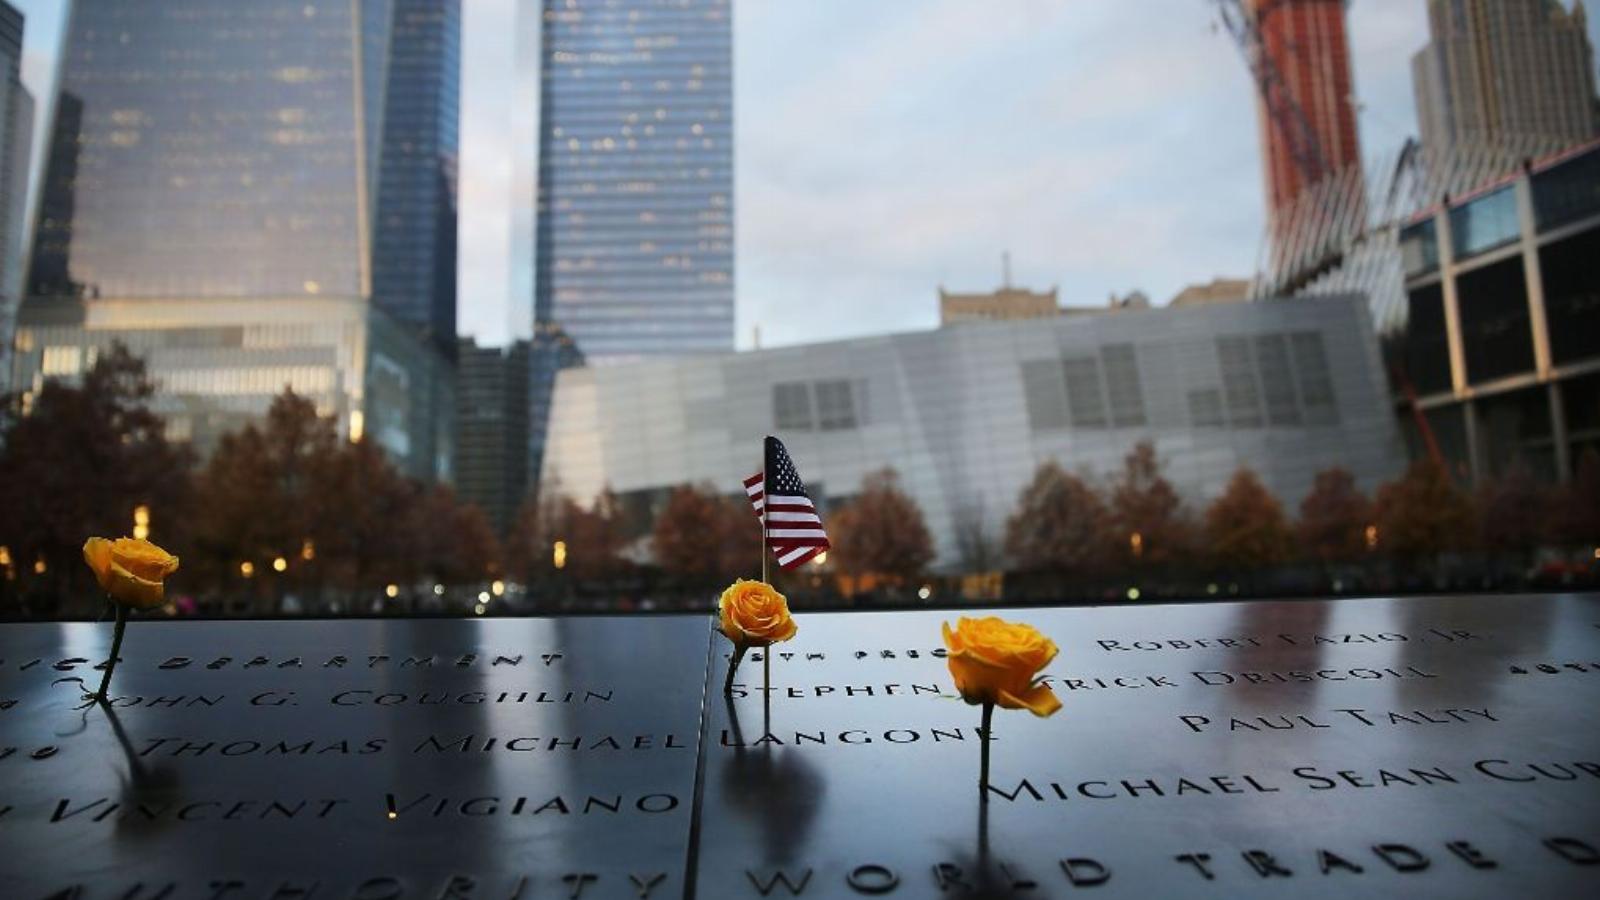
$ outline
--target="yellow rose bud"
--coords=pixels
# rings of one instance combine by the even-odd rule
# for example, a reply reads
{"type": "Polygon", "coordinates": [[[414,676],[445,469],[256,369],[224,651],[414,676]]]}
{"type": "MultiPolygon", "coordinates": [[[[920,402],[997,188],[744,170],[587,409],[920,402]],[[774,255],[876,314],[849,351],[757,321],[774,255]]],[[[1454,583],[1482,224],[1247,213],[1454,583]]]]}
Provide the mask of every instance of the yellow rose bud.
{"type": "Polygon", "coordinates": [[[953,631],[947,622],[942,624],[943,638],[949,653],[947,661],[958,691],[969,704],[994,704],[1007,709],[1027,709],[1040,717],[1048,717],[1060,709],[1061,703],[1048,686],[1034,684],[1035,676],[1058,654],[1057,646],[1033,627],[992,617],[975,619],[962,617],[953,631]]]}
{"type": "Polygon", "coordinates": [[[798,630],[787,606],[786,598],[764,582],[738,579],[725,590],[719,599],[720,619],[719,628],[738,648],[761,647],[791,639],[798,630]]]}
{"type": "Polygon", "coordinates": [[[83,548],[85,561],[94,573],[101,588],[118,604],[137,609],[148,609],[161,605],[164,600],[164,579],[179,568],[179,560],[158,546],[145,540],[122,538],[112,541],[94,536],[87,540],[83,548]]]}

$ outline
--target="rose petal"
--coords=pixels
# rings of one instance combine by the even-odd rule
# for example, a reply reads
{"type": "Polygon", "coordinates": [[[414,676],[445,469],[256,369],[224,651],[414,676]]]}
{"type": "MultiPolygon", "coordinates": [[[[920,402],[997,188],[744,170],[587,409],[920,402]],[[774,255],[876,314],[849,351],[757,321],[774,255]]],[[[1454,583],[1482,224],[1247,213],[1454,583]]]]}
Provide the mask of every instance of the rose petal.
{"type": "Polygon", "coordinates": [[[1004,690],[1000,691],[998,705],[1008,709],[1027,709],[1037,717],[1046,718],[1052,715],[1062,707],[1061,702],[1047,685],[1034,685],[1018,696],[1004,690]]]}

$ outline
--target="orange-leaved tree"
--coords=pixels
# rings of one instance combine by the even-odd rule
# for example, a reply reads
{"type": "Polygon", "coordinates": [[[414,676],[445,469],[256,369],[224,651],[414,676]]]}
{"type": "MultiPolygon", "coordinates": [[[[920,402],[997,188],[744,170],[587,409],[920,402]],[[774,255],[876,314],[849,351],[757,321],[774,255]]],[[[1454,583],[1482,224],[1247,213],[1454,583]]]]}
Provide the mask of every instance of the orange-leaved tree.
{"type": "Polygon", "coordinates": [[[1290,546],[1290,530],[1280,503],[1268,490],[1252,470],[1240,467],[1233,475],[1223,493],[1206,509],[1205,532],[1209,555],[1219,565],[1233,570],[1246,571],[1272,566],[1286,560],[1290,546]]]}
{"type": "Polygon", "coordinates": [[[1352,473],[1340,466],[1317,472],[1312,489],[1301,501],[1296,529],[1300,553],[1323,564],[1356,561],[1369,552],[1369,529],[1374,527],[1372,502],[1359,488],[1352,473]]]}
{"type": "Polygon", "coordinates": [[[663,570],[676,577],[695,582],[711,582],[759,572],[760,552],[760,525],[748,503],[721,496],[708,486],[680,485],[672,490],[654,522],[651,541],[653,556],[663,570]]]}
{"type": "Polygon", "coordinates": [[[1427,459],[1414,462],[1401,477],[1380,487],[1375,499],[1379,549],[1405,562],[1415,562],[1436,557],[1441,552],[1468,546],[1475,536],[1475,513],[1469,496],[1455,485],[1443,465],[1427,459]]]}
{"type": "Polygon", "coordinates": [[[851,502],[832,516],[828,526],[834,548],[829,554],[842,574],[869,577],[885,585],[900,586],[919,579],[934,556],[933,542],[919,505],[900,488],[897,473],[890,467],[869,474],[864,478],[861,490],[851,502]]]}
{"type": "Polygon", "coordinates": [[[1109,551],[1107,532],[1108,512],[1098,494],[1081,478],[1069,473],[1051,459],[1040,465],[1030,483],[1021,491],[1015,511],[1007,523],[1005,545],[1012,562],[1018,570],[1080,576],[1097,573],[1104,569],[1109,551]]]}
{"type": "Polygon", "coordinates": [[[1125,456],[1123,469],[1111,484],[1109,507],[1113,541],[1118,557],[1125,567],[1169,565],[1183,560],[1191,550],[1192,524],[1184,511],[1181,498],[1173,486],[1163,475],[1160,461],[1151,442],[1142,440],[1125,456]]]}

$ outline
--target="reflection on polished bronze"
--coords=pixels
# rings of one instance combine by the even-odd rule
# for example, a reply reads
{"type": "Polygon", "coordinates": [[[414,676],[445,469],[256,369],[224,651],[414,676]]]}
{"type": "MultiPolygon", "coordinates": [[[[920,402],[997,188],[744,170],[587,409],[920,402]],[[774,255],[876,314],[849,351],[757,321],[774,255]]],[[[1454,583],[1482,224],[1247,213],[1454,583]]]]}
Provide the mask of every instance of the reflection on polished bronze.
{"type": "Polygon", "coordinates": [[[694,799],[700,707],[709,642],[701,617],[470,621],[138,622],[106,703],[85,705],[77,678],[94,677],[109,648],[109,633],[81,624],[0,626],[0,704],[0,773],[0,897],[100,897],[169,897],[475,897],[630,897],[682,896],[694,799]],[[57,752],[36,760],[30,752],[49,745],[57,752]]]}
{"type": "Polygon", "coordinates": [[[930,611],[808,615],[802,636],[778,649],[774,683],[741,682],[715,703],[730,655],[700,616],[454,621],[144,623],[106,704],[85,701],[81,688],[108,652],[108,634],[84,624],[0,626],[0,893],[7,897],[148,898],[231,897],[395,898],[934,897],[1210,896],[1591,897],[1600,863],[1600,597],[1551,595],[1012,610],[1061,642],[1062,653],[1041,675],[1072,717],[1011,716],[987,743],[948,679],[948,652],[935,635],[946,614],[930,611]],[[973,804],[971,770],[985,743],[994,760],[991,781],[973,804]]]}
{"type": "MultiPolygon", "coordinates": [[[[758,749],[802,758],[818,779],[811,819],[791,836],[781,861],[748,817],[748,787],[708,777],[701,806],[695,886],[703,897],[856,897],[880,889],[895,897],[1170,897],[1174,896],[1411,897],[1590,896],[1600,874],[1600,599],[1592,596],[1458,597],[999,610],[998,615],[1026,620],[1059,642],[1061,653],[1042,674],[1071,717],[1007,716],[993,737],[991,782],[975,810],[970,790],[977,718],[949,687],[946,650],[933,635],[948,613],[909,611],[809,615],[771,691],[777,704],[769,738],[760,744],[736,730],[727,705],[712,705],[704,749],[710,773],[758,749]]],[[[735,688],[735,713],[753,713],[755,690],[735,688]]]]}

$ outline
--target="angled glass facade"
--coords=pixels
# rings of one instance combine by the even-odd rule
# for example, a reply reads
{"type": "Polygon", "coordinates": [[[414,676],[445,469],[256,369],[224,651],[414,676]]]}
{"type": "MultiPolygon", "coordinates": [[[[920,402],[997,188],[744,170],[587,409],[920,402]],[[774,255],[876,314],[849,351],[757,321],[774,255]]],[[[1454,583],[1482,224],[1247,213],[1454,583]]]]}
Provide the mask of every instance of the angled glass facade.
{"type": "Polygon", "coordinates": [[[454,350],[456,325],[456,196],[459,118],[460,0],[394,0],[393,34],[385,99],[374,256],[373,301],[398,321],[423,330],[442,347],[454,350]]]}
{"type": "Polygon", "coordinates": [[[34,103],[20,78],[25,18],[12,4],[0,0],[0,394],[9,390],[10,354],[15,314],[19,302],[24,249],[25,213],[34,103]]]}
{"type": "Polygon", "coordinates": [[[544,0],[535,310],[535,322],[562,326],[591,362],[732,350],[734,337],[732,53],[731,2],[722,0],[544,0]]]}
{"type": "Polygon", "coordinates": [[[1430,453],[1428,437],[1464,481],[1499,475],[1519,465],[1540,478],[1559,481],[1571,477],[1585,452],[1600,448],[1594,428],[1595,373],[1600,372],[1600,277],[1593,262],[1600,246],[1600,142],[1594,142],[1524,165],[1504,186],[1424,211],[1400,232],[1405,259],[1406,309],[1384,329],[1385,352],[1405,425],[1413,435],[1413,455],[1430,453]]]}
{"type": "MultiPolygon", "coordinates": [[[[159,391],[152,404],[166,419],[169,435],[205,453],[221,434],[259,417],[285,387],[308,396],[352,438],[370,436],[407,472],[421,479],[447,477],[450,467],[452,376],[443,354],[427,347],[403,304],[390,316],[374,284],[379,260],[409,252],[410,233],[378,233],[379,196],[408,215],[412,183],[424,182],[428,212],[412,223],[427,241],[454,245],[454,225],[441,221],[441,154],[455,148],[456,50],[439,36],[458,24],[458,9],[436,0],[79,0],[71,17],[61,61],[60,90],[13,370],[24,405],[49,377],[75,378],[111,342],[123,343],[145,358],[159,391]],[[395,127],[385,129],[386,111],[395,112],[395,127]]],[[[429,268],[424,321],[432,322],[435,277],[429,268]]]]}
{"type": "Polygon", "coordinates": [[[961,528],[977,527],[990,536],[1003,535],[1009,507],[1046,459],[1098,480],[1118,472],[1133,445],[1149,439],[1167,465],[1166,475],[1190,504],[1202,507],[1221,494],[1237,467],[1250,466],[1274,494],[1290,503],[1307,494],[1320,470],[1343,466],[1368,490],[1402,470],[1404,446],[1392,412],[1365,298],[1347,295],[1288,302],[1241,303],[1006,322],[971,322],[927,332],[879,336],[753,352],[564,370],[558,374],[541,479],[585,505],[603,490],[613,490],[624,508],[659,503],[675,485],[703,483],[732,494],[756,465],[763,435],[778,434],[802,465],[810,495],[827,506],[850,499],[873,472],[892,465],[923,512],[939,553],[936,567],[957,569],[961,528]]]}
{"type": "Polygon", "coordinates": [[[391,9],[388,0],[122,0],[87,0],[76,5],[62,59],[60,89],[76,106],[58,122],[56,145],[73,157],[69,173],[53,165],[47,175],[36,245],[35,267],[66,279],[35,278],[32,295],[71,293],[90,297],[199,297],[364,296],[369,292],[368,248],[375,141],[391,9]]]}

